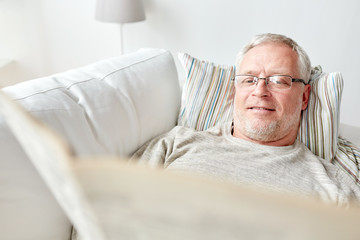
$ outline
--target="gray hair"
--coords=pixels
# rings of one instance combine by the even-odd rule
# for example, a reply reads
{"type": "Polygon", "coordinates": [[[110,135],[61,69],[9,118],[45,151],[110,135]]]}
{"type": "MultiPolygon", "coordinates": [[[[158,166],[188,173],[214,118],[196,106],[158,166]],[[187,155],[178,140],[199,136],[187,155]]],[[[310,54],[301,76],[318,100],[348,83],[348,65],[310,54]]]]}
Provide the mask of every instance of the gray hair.
{"type": "Polygon", "coordinates": [[[299,46],[295,41],[290,38],[283,35],[277,34],[267,33],[265,34],[256,35],[249,44],[247,44],[237,56],[236,61],[236,66],[239,66],[245,54],[251,49],[261,44],[269,42],[280,43],[286,44],[294,50],[298,56],[298,64],[299,72],[301,76],[300,77],[304,79],[307,84],[310,78],[311,72],[311,63],[309,58],[307,54],[302,47],[299,46]]]}

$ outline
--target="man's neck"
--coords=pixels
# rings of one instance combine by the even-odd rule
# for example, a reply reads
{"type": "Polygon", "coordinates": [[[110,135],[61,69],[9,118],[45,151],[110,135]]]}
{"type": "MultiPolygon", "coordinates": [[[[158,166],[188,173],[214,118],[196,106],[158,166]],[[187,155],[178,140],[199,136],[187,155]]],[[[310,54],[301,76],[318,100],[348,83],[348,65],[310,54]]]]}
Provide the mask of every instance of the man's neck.
{"type": "Polygon", "coordinates": [[[233,126],[232,129],[232,133],[231,131],[232,136],[238,138],[251,142],[258,144],[270,146],[286,146],[293,145],[296,139],[297,135],[297,131],[292,131],[288,134],[281,138],[277,139],[272,139],[265,141],[263,141],[251,138],[245,134],[243,134],[240,130],[233,126]]]}

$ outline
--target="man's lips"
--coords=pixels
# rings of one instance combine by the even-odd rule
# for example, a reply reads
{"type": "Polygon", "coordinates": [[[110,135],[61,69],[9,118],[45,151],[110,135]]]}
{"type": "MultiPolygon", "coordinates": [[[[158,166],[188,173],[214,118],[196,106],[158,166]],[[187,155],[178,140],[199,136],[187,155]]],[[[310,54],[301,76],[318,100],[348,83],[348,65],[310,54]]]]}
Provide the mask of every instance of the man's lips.
{"type": "Polygon", "coordinates": [[[249,107],[247,108],[251,110],[266,111],[275,111],[275,109],[261,106],[255,106],[251,107],[249,107]]]}

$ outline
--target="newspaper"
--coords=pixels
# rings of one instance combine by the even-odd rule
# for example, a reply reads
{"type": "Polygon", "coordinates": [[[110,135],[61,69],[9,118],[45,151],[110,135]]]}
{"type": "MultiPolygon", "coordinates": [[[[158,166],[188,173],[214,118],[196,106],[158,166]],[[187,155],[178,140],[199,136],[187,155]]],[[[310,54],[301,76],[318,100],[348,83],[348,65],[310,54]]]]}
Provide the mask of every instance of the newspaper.
{"type": "Polygon", "coordinates": [[[149,169],[144,166],[129,164],[126,160],[113,157],[78,157],[73,154],[70,146],[48,127],[30,115],[18,104],[0,92],[0,111],[34,165],[74,226],[82,240],[144,239],[201,239],[334,239],[358,239],[358,222],[360,218],[359,209],[350,207],[346,210],[324,205],[314,200],[273,193],[260,190],[183,173],[168,172],[157,169],[149,169]]]}

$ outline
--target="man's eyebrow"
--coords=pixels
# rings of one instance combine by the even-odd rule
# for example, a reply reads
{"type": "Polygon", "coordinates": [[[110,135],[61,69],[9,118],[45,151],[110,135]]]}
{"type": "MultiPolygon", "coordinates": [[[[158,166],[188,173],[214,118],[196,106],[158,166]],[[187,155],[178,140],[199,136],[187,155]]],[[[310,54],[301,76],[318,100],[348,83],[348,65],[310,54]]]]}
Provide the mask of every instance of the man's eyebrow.
{"type": "Polygon", "coordinates": [[[250,75],[254,75],[255,77],[258,73],[254,71],[251,70],[247,71],[241,72],[241,74],[250,75]]]}
{"type": "MultiPolygon", "coordinates": [[[[276,69],[272,71],[268,74],[268,76],[279,75],[287,75],[291,76],[287,70],[276,69]]],[[[257,71],[251,70],[247,70],[249,71],[240,72],[239,74],[251,75],[256,76],[259,74],[257,71]]]]}

